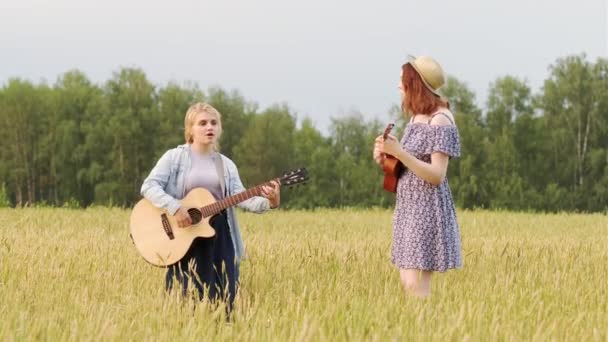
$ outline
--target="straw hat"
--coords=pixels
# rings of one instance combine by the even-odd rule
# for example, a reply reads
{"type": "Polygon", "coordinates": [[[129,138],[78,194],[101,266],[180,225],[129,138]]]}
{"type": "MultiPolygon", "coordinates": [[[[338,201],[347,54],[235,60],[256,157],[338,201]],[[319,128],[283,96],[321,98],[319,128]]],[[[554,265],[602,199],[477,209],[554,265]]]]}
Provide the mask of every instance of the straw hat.
{"type": "Polygon", "coordinates": [[[416,57],[408,54],[408,61],[421,77],[422,80],[426,87],[437,96],[442,97],[443,95],[437,90],[445,84],[445,75],[443,70],[439,64],[432,58],[428,56],[422,56],[416,57]]]}

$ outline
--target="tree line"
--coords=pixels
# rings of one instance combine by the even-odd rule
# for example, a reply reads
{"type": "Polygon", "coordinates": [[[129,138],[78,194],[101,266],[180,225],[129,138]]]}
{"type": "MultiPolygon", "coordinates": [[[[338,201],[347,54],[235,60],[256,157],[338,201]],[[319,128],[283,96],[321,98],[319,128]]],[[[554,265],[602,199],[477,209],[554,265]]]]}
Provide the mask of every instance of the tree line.
{"type": "MultiPolygon", "coordinates": [[[[94,84],[81,71],[67,71],[52,85],[15,78],[9,80],[0,90],[0,206],[45,205],[80,207],[96,205],[130,206],[140,198],[140,184],[163,152],[183,142],[183,118],[188,105],[201,100],[210,103],[221,112],[224,133],[220,141],[221,151],[236,162],[245,186],[252,186],[278,176],[284,171],[303,166],[308,168],[311,178],[306,186],[282,192],[284,206],[292,208],[392,206],[395,197],[382,189],[382,171],[371,159],[373,141],[389,121],[397,121],[397,136],[406,124],[396,103],[384,119],[367,120],[362,113],[355,112],[332,118],[328,134],[323,135],[309,118],[299,118],[287,104],[278,104],[262,110],[238,91],[213,87],[203,91],[194,83],[157,85],[150,82],[143,71],[137,68],[122,68],[103,84],[94,84]]],[[[448,177],[456,205],[461,208],[492,208],[541,211],[607,211],[608,201],[608,59],[588,61],[585,55],[573,55],[558,59],[550,66],[543,87],[535,94],[525,81],[511,76],[500,77],[490,84],[484,109],[477,106],[474,93],[460,80],[449,77],[443,91],[450,101],[461,136],[462,158],[450,160],[448,177]]]]}

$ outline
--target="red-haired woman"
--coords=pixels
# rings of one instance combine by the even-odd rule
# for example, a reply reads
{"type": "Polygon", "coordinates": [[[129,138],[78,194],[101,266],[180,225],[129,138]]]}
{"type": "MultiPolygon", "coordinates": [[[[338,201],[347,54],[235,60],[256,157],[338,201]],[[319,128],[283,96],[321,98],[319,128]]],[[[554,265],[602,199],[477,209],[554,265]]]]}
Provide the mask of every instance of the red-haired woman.
{"type": "Polygon", "coordinates": [[[422,56],[415,58],[410,56],[408,62],[402,66],[401,77],[399,84],[402,100],[402,112],[410,118],[400,143],[391,135],[384,141],[382,135],[376,138],[373,154],[375,161],[381,165],[385,154],[392,155],[403,163],[405,170],[399,177],[396,196],[396,205],[393,218],[393,241],[390,261],[399,268],[401,281],[407,293],[420,297],[430,296],[430,280],[433,272],[462,267],[460,235],[452,197],[446,176],[449,159],[460,155],[460,144],[458,131],[446,99],[442,97],[438,90],[445,82],[445,77],[441,66],[429,56],[422,56]]]}

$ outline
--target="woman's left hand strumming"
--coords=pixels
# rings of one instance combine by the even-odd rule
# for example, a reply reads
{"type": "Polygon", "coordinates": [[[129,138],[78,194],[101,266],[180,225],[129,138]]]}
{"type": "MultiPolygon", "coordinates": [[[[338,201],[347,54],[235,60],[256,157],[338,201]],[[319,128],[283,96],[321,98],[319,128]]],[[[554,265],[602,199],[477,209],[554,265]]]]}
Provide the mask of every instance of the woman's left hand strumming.
{"type": "Polygon", "coordinates": [[[280,185],[279,183],[275,181],[271,181],[269,185],[271,186],[267,185],[262,186],[262,196],[268,199],[270,204],[271,209],[274,209],[278,207],[280,203],[280,185]]]}

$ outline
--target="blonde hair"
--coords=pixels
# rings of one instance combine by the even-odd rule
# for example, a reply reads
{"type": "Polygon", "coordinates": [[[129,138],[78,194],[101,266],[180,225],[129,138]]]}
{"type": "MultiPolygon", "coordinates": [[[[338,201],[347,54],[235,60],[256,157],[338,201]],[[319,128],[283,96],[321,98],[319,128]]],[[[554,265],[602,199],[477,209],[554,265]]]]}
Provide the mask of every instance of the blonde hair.
{"type": "MultiPolygon", "coordinates": [[[[193,143],[192,132],[192,126],[196,123],[194,122],[196,115],[201,113],[205,113],[213,115],[217,118],[218,122],[219,129],[217,139],[219,140],[222,132],[221,117],[220,112],[208,103],[201,102],[197,102],[189,107],[186,113],[184,121],[184,129],[185,127],[184,135],[186,143],[191,144],[193,143]]],[[[219,143],[216,139],[214,146],[215,151],[219,151],[219,143]]]]}

